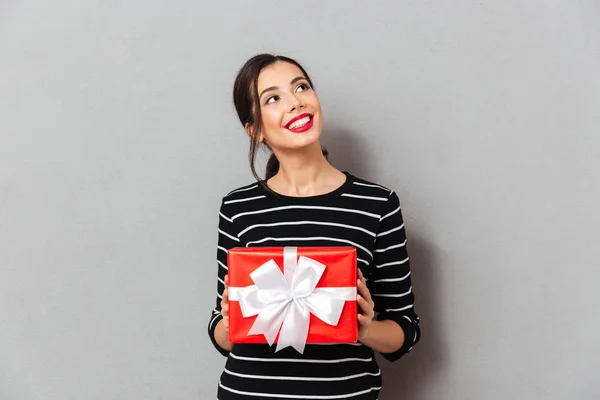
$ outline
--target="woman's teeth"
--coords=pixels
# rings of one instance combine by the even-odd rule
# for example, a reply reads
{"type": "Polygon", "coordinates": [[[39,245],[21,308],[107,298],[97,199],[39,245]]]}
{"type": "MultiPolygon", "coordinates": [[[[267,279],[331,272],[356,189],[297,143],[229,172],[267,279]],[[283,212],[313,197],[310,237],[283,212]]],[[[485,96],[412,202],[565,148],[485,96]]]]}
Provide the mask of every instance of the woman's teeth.
{"type": "Polygon", "coordinates": [[[293,129],[301,127],[305,125],[310,121],[310,117],[308,116],[296,121],[289,125],[288,129],[293,129]]]}

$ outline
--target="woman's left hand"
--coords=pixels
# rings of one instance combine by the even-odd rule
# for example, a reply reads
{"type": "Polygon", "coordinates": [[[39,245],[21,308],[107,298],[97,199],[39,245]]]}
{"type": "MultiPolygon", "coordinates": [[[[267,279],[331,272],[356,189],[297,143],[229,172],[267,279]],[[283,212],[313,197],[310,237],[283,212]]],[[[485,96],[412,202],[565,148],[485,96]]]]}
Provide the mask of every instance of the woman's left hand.
{"type": "Polygon", "coordinates": [[[367,288],[366,281],[360,269],[358,269],[357,290],[358,288],[357,302],[359,307],[359,311],[357,316],[358,322],[358,339],[359,341],[365,337],[374,318],[375,313],[374,310],[374,304],[369,289],[367,288]]]}

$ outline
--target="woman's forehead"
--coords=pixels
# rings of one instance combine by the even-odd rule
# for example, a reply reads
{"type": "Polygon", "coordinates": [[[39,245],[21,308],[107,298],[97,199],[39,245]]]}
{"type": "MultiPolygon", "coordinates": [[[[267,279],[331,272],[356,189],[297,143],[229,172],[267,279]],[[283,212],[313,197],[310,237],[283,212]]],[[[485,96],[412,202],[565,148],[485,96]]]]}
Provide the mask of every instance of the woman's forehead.
{"type": "Polygon", "coordinates": [[[282,87],[290,85],[291,81],[298,77],[305,77],[302,71],[296,65],[285,62],[278,62],[266,67],[260,72],[257,84],[259,92],[266,88],[275,86],[282,87]]]}

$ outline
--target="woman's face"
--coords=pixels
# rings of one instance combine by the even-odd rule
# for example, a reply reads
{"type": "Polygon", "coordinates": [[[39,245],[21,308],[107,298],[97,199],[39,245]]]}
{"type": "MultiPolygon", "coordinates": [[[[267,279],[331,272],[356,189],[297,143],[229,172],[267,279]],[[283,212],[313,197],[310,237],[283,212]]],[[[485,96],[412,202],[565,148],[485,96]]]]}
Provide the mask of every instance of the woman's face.
{"type": "Polygon", "coordinates": [[[304,148],[318,142],[322,128],[322,118],[320,102],[305,76],[297,66],[286,62],[278,62],[263,69],[259,75],[257,87],[262,118],[262,136],[271,149],[282,151],[304,148]]]}

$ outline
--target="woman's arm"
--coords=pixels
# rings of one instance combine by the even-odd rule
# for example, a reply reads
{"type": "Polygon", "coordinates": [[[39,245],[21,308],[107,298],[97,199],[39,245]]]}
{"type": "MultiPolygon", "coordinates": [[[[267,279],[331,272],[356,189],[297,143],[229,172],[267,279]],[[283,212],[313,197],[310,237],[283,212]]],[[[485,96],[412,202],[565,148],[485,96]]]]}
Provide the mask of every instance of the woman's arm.
{"type": "Polygon", "coordinates": [[[217,259],[217,291],[215,308],[212,311],[208,326],[208,330],[209,336],[214,346],[222,355],[227,356],[232,347],[231,343],[228,340],[228,313],[229,309],[227,287],[227,274],[228,270],[227,261],[228,250],[239,245],[239,241],[233,221],[229,215],[227,207],[223,201],[219,213],[217,259]]]}
{"type": "Polygon", "coordinates": [[[372,349],[381,353],[393,353],[399,350],[403,346],[405,339],[404,331],[398,324],[391,320],[386,320],[382,321],[374,320],[374,303],[364,277],[359,268],[358,272],[359,278],[357,282],[358,293],[357,300],[360,311],[358,315],[359,331],[359,341],[372,349]]]}
{"type": "Polygon", "coordinates": [[[222,318],[217,324],[214,331],[214,338],[217,343],[223,350],[227,351],[231,351],[233,346],[231,342],[229,342],[228,330],[229,326],[229,318],[228,313],[229,309],[228,296],[228,278],[227,274],[224,278],[224,289],[222,295],[221,308],[221,312],[222,318]]]}
{"type": "Polygon", "coordinates": [[[218,345],[224,350],[228,352],[232,350],[232,345],[228,339],[228,333],[223,324],[223,320],[220,320],[216,325],[214,333],[215,339],[218,345]]]}
{"type": "Polygon", "coordinates": [[[401,349],[404,343],[405,337],[403,329],[396,323],[390,320],[379,321],[377,320],[373,320],[366,335],[362,338],[361,343],[380,353],[393,353],[401,349]]]}
{"type": "Polygon", "coordinates": [[[369,311],[370,307],[378,314],[376,320],[364,321],[359,316],[359,322],[364,332],[361,342],[381,353],[383,357],[391,361],[397,360],[412,349],[420,338],[419,318],[415,310],[407,243],[399,198],[394,192],[390,192],[388,199],[382,211],[374,248],[374,260],[368,281],[359,282],[359,292],[364,299],[358,302],[363,314],[367,311],[363,317],[373,316],[369,311]]]}

